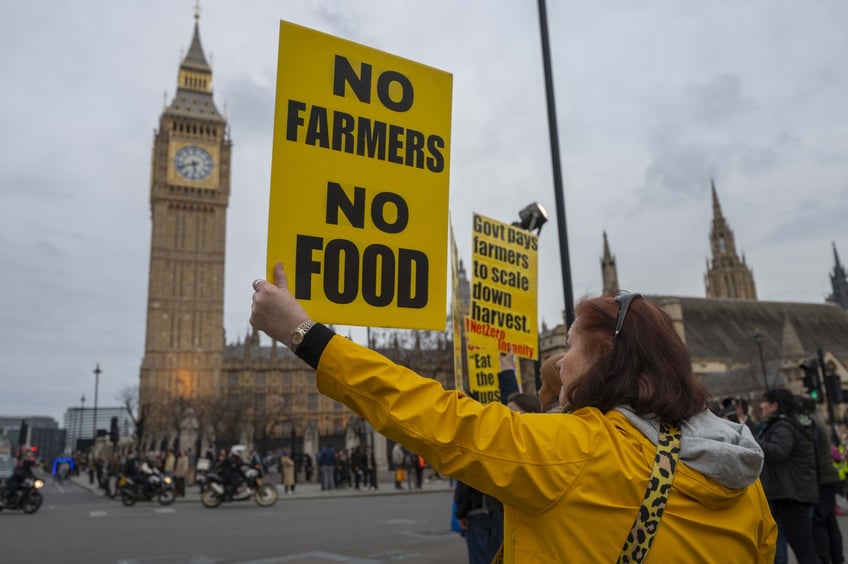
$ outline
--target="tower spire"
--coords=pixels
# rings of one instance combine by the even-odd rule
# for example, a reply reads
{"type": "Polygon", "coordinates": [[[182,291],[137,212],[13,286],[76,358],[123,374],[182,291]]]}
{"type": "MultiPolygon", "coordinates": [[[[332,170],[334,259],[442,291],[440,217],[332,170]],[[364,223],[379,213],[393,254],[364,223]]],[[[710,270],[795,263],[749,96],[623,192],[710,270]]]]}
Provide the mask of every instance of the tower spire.
{"type": "Polygon", "coordinates": [[[192,40],[188,51],[182,63],[181,68],[188,68],[195,71],[207,72],[211,73],[211,68],[208,63],[204,53],[200,39],[199,26],[199,15],[196,11],[194,28],[192,40]]]}
{"type": "Polygon", "coordinates": [[[619,287],[615,257],[611,254],[606,231],[604,229],[603,234],[603,256],[601,260],[602,273],[603,295],[616,295],[619,291],[619,287]]]}
{"type": "Polygon", "coordinates": [[[723,215],[721,209],[715,186],[714,178],[711,178],[711,189],[712,197],[713,213],[714,219],[722,218],[723,220],[723,215]]]}
{"type": "Polygon", "coordinates": [[[848,309],[848,277],[844,268],[840,262],[835,242],[832,243],[835,263],[832,275],[830,275],[832,288],[832,294],[826,298],[826,302],[834,303],[845,309],[848,309]]]}
{"type": "Polygon", "coordinates": [[[177,91],[168,111],[194,117],[203,117],[216,122],[226,121],[219,113],[214,103],[212,83],[212,69],[206,57],[201,43],[199,27],[200,8],[199,1],[195,3],[193,34],[189,48],[181,60],[178,74],[177,91]]]}
{"type": "Polygon", "coordinates": [[[751,269],[747,265],[743,254],[741,261],[736,249],[734,235],[722,213],[713,177],[710,179],[713,211],[713,219],[710,234],[710,242],[712,254],[712,260],[708,267],[705,277],[706,293],[707,297],[712,298],[756,299],[756,292],[751,269]]]}

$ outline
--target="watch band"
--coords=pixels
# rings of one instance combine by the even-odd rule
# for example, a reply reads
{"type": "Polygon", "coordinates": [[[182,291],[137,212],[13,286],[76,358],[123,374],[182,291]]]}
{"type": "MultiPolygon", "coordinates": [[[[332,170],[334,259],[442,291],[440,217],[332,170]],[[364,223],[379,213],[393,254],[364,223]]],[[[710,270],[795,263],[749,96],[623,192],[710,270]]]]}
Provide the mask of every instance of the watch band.
{"type": "Polygon", "coordinates": [[[308,319],[297,326],[291,333],[290,348],[294,353],[303,340],[308,332],[315,324],[314,320],[308,319]]]}

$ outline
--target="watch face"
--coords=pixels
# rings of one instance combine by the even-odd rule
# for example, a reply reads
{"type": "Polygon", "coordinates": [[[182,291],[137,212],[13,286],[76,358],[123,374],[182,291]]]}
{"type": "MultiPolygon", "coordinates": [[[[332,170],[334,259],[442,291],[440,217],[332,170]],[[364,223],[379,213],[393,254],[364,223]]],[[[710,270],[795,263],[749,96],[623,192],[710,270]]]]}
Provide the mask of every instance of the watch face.
{"type": "Polygon", "coordinates": [[[202,148],[195,146],[185,146],[177,151],[174,158],[174,163],[176,171],[186,179],[198,181],[207,178],[211,173],[213,169],[213,160],[210,154],[202,148]]]}

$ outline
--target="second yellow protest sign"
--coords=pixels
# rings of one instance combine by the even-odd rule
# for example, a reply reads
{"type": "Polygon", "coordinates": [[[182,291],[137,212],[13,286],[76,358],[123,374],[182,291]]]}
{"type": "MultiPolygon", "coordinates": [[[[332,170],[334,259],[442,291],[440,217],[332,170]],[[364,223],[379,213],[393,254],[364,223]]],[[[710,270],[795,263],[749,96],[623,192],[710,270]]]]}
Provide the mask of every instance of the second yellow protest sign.
{"type": "Polygon", "coordinates": [[[451,101],[451,74],[371,48],[283,21],[280,28],[268,240],[268,276],[277,261],[284,261],[291,290],[316,320],[330,323],[440,330],[445,328],[451,101]]]}
{"type": "Polygon", "coordinates": [[[494,220],[478,214],[473,214],[472,251],[471,306],[465,325],[467,339],[470,344],[501,352],[512,352],[517,356],[534,359],[538,358],[537,290],[538,236],[526,230],[494,220]]]}

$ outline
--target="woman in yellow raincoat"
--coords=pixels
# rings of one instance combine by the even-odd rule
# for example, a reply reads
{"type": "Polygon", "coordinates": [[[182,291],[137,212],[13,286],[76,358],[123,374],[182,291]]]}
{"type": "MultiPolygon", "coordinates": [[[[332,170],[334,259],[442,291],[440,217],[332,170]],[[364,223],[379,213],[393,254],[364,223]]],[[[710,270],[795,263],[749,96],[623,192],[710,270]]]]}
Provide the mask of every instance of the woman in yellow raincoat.
{"type": "Polygon", "coordinates": [[[505,515],[504,562],[532,563],[639,561],[649,547],[652,562],[773,563],[776,528],[758,479],[763,459],[762,452],[746,426],[719,419],[706,408],[707,393],[693,378],[688,352],[662,309],[635,294],[585,300],[576,307],[577,318],[569,332],[569,352],[559,361],[562,383],[560,402],[571,406],[568,414],[520,414],[499,403],[483,405],[457,391],[445,391],[437,381],[420,376],[312,321],[291,294],[282,264],[276,265],[274,283],[255,280],[251,324],[287,346],[316,369],[318,390],[364,416],[378,432],[421,454],[434,468],[502,501],[505,515]],[[660,438],[672,436],[674,427],[680,427],[679,463],[657,465],[674,480],[664,505],[645,528],[634,527],[651,478],[660,438]],[[653,545],[624,549],[625,541],[641,539],[654,530],[653,545]]]}

